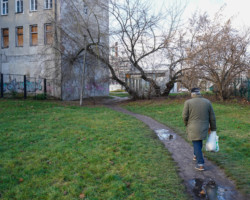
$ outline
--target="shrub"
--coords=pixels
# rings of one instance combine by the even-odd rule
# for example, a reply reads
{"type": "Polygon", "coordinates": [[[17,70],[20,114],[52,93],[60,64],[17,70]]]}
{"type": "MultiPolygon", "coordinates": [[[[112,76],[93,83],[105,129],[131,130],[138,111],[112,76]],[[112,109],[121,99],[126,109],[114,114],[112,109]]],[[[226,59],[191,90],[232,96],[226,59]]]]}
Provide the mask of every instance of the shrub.
{"type": "Polygon", "coordinates": [[[47,95],[45,94],[38,94],[34,96],[34,99],[39,100],[46,100],[47,99],[47,95]]]}

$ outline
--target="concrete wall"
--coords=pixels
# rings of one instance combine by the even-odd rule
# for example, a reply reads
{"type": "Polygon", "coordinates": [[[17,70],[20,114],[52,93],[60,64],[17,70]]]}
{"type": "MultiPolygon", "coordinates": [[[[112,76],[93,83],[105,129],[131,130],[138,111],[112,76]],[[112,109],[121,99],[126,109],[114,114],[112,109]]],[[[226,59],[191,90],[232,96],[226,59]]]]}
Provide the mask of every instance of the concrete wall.
{"type": "MultiPolygon", "coordinates": [[[[109,94],[109,86],[108,82],[109,78],[109,74],[107,69],[104,65],[99,65],[98,61],[91,56],[87,54],[84,77],[84,88],[83,93],[85,98],[89,97],[102,96],[108,96],[109,94]]],[[[63,77],[63,93],[62,98],[65,100],[74,100],[79,99],[80,95],[81,83],[81,77],[83,62],[80,63],[82,64],[71,66],[74,69],[64,69],[63,72],[66,73],[63,77]]]]}
{"type": "MultiPolygon", "coordinates": [[[[108,12],[100,8],[99,4],[96,4],[96,1],[89,0],[84,3],[80,0],[74,0],[73,2],[76,6],[72,6],[71,2],[66,0],[61,0],[61,14],[60,23],[64,32],[62,35],[61,40],[63,48],[62,65],[62,100],[75,100],[80,98],[81,85],[84,55],[84,50],[78,57],[74,57],[80,50],[85,48],[85,41],[90,42],[90,36],[86,31],[85,27],[89,28],[92,36],[96,42],[98,38],[98,24],[92,13],[97,14],[98,21],[101,26],[99,27],[102,36],[100,37],[102,43],[107,46],[109,45],[109,37],[108,33],[109,29],[108,25],[109,17],[108,12]],[[87,13],[81,13],[79,16],[79,11],[84,11],[85,7],[83,6],[87,6],[87,13]],[[84,39],[84,35],[86,35],[86,40],[84,39]],[[70,61],[74,59],[73,63],[70,61]],[[74,38],[74,41],[70,38],[74,38]]],[[[84,87],[83,91],[84,97],[103,96],[109,96],[109,72],[106,66],[94,57],[86,53],[86,60],[84,74],[84,87]]],[[[101,0],[102,3],[108,3],[108,0],[101,0]]],[[[99,49],[100,53],[104,49],[99,49]]]]}

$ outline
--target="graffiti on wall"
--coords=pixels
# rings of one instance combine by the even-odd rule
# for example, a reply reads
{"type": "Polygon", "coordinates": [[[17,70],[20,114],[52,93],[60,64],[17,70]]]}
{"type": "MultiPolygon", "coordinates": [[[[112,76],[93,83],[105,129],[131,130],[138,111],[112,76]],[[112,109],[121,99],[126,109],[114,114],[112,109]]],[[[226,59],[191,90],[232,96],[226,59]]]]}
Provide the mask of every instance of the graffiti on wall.
{"type": "MultiPolygon", "coordinates": [[[[88,91],[86,92],[91,91],[104,92],[109,89],[107,89],[104,87],[102,86],[104,85],[93,83],[95,84],[91,83],[93,84],[87,84],[85,87],[85,91],[88,91]]],[[[77,93],[80,89],[81,88],[77,85],[78,86],[74,85],[70,84],[71,83],[66,83],[65,86],[65,88],[64,88],[67,93],[74,93],[72,92],[77,91],[77,93]]]]}
{"type": "Polygon", "coordinates": [[[86,85],[85,88],[87,91],[94,91],[101,92],[105,91],[105,87],[104,89],[103,84],[91,83],[90,83],[86,85]]]}
{"type": "MultiPolygon", "coordinates": [[[[3,85],[3,91],[6,92],[13,92],[11,91],[19,92],[24,91],[24,82],[22,81],[18,82],[18,81],[15,80],[17,79],[14,79],[9,82],[5,82],[3,85]]],[[[33,92],[42,91],[42,80],[38,80],[37,82],[33,82],[28,80],[26,82],[26,86],[27,92],[33,92]]]]}

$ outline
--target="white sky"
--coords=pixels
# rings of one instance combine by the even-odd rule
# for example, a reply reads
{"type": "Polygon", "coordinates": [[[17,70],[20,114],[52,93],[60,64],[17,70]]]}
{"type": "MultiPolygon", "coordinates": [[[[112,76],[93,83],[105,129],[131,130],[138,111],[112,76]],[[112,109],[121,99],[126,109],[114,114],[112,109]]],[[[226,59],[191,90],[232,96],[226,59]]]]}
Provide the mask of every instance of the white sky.
{"type": "Polygon", "coordinates": [[[248,0],[189,0],[190,2],[190,7],[196,7],[198,10],[199,8],[202,10],[212,14],[220,9],[221,6],[226,5],[224,12],[225,16],[229,18],[230,17],[234,16],[236,17],[234,23],[234,25],[241,27],[245,25],[246,26],[250,26],[250,22],[249,20],[250,16],[248,0]]]}
{"type": "Polygon", "coordinates": [[[223,13],[228,18],[234,16],[235,18],[233,22],[235,22],[233,24],[239,28],[243,28],[243,26],[247,26],[250,27],[250,5],[249,7],[250,2],[247,0],[155,0],[154,4],[155,4],[159,5],[156,7],[160,7],[163,4],[173,3],[177,2],[181,2],[184,6],[187,2],[187,6],[183,15],[184,19],[188,19],[191,15],[193,13],[197,10],[199,10],[203,12],[206,11],[211,17],[216,12],[224,5],[226,5],[226,6],[223,13]]]}

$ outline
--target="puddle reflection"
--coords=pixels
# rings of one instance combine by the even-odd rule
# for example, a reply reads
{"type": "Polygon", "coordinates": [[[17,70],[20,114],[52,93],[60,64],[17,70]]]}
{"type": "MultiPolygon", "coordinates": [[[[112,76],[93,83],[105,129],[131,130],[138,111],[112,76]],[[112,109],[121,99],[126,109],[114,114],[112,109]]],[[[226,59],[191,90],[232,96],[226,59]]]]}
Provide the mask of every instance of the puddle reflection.
{"type": "Polygon", "coordinates": [[[194,192],[195,196],[201,198],[199,199],[217,200],[227,200],[223,197],[225,196],[226,189],[223,188],[219,186],[212,180],[210,180],[207,182],[201,179],[194,179],[190,181],[190,183],[193,187],[193,194],[194,192]]]}
{"type": "Polygon", "coordinates": [[[168,133],[169,131],[165,129],[159,129],[154,131],[156,132],[156,133],[160,140],[165,141],[170,141],[174,139],[176,137],[172,134],[168,133]]]}

